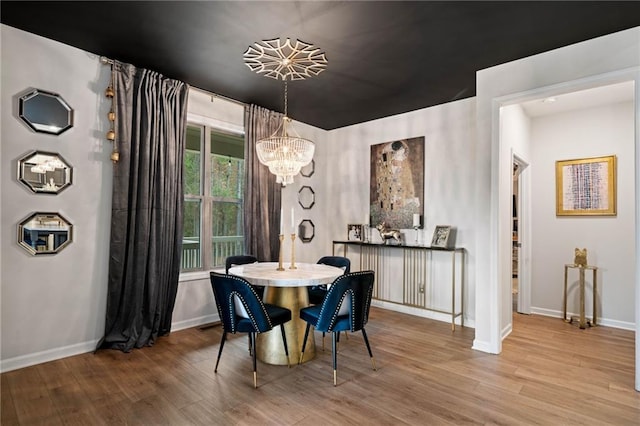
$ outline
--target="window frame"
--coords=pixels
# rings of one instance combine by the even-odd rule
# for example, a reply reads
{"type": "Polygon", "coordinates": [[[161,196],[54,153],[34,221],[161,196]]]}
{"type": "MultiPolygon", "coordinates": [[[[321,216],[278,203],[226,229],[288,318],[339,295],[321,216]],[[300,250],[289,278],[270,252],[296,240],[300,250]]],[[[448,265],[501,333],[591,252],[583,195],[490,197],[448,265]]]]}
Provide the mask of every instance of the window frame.
{"type": "MultiPolygon", "coordinates": [[[[180,274],[187,276],[218,268],[225,265],[214,265],[212,257],[213,227],[212,221],[213,215],[213,206],[215,202],[224,201],[230,201],[221,197],[211,195],[212,190],[211,179],[212,164],[211,157],[211,132],[224,133],[245,138],[244,128],[234,124],[190,113],[187,116],[187,128],[197,126],[200,130],[200,155],[201,159],[200,170],[200,191],[199,195],[183,193],[184,202],[188,200],[196,200],[200,202],[200,260],[201,264],[199,268],[187,269],[181,269],[180,274]]],[[[242,198],[240,207],[244,208],[244,199],[242,198]]],[[[246,174],[246,162],[244,169],[246,174]]]]}

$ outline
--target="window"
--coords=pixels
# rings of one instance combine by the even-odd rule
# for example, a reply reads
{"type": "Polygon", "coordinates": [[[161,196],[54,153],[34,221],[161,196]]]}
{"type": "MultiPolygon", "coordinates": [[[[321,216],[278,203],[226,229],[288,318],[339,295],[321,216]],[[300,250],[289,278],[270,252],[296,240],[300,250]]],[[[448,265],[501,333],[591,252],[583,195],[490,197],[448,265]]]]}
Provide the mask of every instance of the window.
{"type": "Polygon", "coordinates": [[[187,128],[186,145],[184,159],[184,220],[183,245],[181,267],[181,271],[205,270],[224,265],[226,257],[244,253],[243,210],[244,176],[244,139],[243,135],[229,133],[203,125],[189,124],[187,128]]]}

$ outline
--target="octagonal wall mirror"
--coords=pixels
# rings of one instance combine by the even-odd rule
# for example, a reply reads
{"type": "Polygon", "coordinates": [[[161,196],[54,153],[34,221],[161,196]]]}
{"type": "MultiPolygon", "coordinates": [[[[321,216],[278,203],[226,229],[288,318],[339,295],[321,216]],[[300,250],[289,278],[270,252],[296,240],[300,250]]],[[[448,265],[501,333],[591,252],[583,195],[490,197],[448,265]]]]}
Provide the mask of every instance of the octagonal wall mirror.
{"type": "Polygon", "coordinates": [[[18,241],[19,245],[33,255],[48,254],[54,254],[60,251],[72,241],[72,224],[58,213],[40,212],[36,212],[23,220],[18,226],[18,241]]]}
{"type": "Polygon", "coordinates": [[[308,219],[303,219],[300,223],[298,227],[298,235],[301,241],[305,243],[311,242],[315,235],[315,227],[312,221],[308,219]]]}
{"type": "Polygon", "coordinates": [[[300,174],[305,177],[310,177],[314,174],[315,168],[315,161],[312,159],[310,163],[300,169],[300,174]]]}
{"type": "Polygon", "coordinates": [[[73,110],[65,100],[58,94],[38,89],[36,89],[19,98],[19,116],[30,128],[37,132],[59,135],[73,126],[73,110]]]}
{"type": "Polygon", "coordinates": [[[315,194],[312,188],[308,186],[302,186],[298,193],[298,200],[303,209],[311,209],[315,203],[315,194]]]}
{"type": "Polygon", "coordinates": [[[35,151],[30,153],[18,160],[18,180],[35,193],[57,194],[72,184],[72,167],[60,154],[49,152],[39,151],[35,151]]]}

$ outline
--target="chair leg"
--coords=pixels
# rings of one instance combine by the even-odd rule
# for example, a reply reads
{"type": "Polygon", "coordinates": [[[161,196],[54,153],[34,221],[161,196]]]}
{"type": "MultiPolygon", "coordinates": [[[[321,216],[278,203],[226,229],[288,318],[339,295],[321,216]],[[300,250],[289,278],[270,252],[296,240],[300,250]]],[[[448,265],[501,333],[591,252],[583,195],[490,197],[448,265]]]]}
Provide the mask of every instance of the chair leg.
{"type": "Polygon", "coordinates": [[[377,370],[370,346],[366,333],[365,329],[363,328],[361,329],[367,349],[370,356],[374,372],[375,371],[377,370]]]}
{"type": "Polygon", "coordinates": [[[337,343],[339,335],[339,332],[332,332],[332,348],[333,370],[333,382],[334,386],[337,386],[337,343]]]}
{"type": "Polygon", "coordinates": [[[226,339],[227,333],[223,331],[222,337],[221,339],[220,346],[219,350],[215,367],[214,372],[214,373],[218,373],[217,372],[218,365],[221,357],[221,355],[226,339]]]}
{"type": "MultiPolygon", "coordinates": [[[[257,388],[257,367],[256,356],[256,352],[254,349],[252,354],[253,370],[253,374],[254,388],[257,388]]],[[[252,332],[250,334],[249,332],[252,347],[255,348],[255,334],[257,333],[252,332]]]]}
{"type": "Polygon", "coordinates": [[[307,323],[304,336],[303,343],[299,360],[298,364],[300,365],[302,362],[303,357],[304,355],[304,351],[306,347],[306,344],[310,328],[310,323],[307,323]]]}
{"type": "Polygon", "coordinates": [[[251,339],[250,335],[247,335],[248,339],[248,351],[251,356],[252,354],[252,349],[253,351],[251,339]]]}
{"type": "Polygon", "coordinates": [[[287,363],[289,369],[291,367],[290,362],[288,348],[285,331],[284,324],[280,324],[280,326],[285,352],[287,359],[287,363]]]}

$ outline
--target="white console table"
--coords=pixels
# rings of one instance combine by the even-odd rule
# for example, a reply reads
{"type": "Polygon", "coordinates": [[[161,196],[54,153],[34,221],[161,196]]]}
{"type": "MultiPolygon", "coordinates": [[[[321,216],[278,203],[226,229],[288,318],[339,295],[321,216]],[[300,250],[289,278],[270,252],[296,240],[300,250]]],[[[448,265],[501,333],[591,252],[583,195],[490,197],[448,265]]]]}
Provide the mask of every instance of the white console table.
{"type": "Polygon", "coordinates": [[[333,240],[333,254],[349,257],[349,249],[354,252],[352,256],[358,256],[361,270],[373,270],[376,274],[373,298],[377,300],[450,315],[452,330],[455,331],[455,319],[460,316],[460,325],[464,327],[464,271],[466,250],[462,248],[447,248],[413,245],[391,245],[371,243],[356,241],[343,241],[333,240]],[[446,284],[450,286],[451,302],[451,309],[441,309],[437,307],[431,306],[426,286],[439,287],[445,283],[432,277],[430,270],[433,265],[433,257],[434,253],[450,254],[450,278],[446,284]],[[402,257],[402,266],[390,266],[384,259],[388,256],[389,250],[399,250],[402,257]],[[394,287],[395,282],[402,282],[401,296],[392,297],[388,295],[399,289],[394,287]],[[338,254],[337,251],[342,247],[342,253],[338,254]]]}

